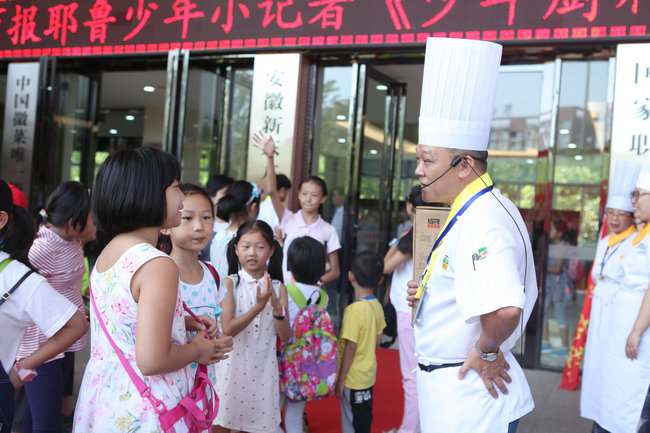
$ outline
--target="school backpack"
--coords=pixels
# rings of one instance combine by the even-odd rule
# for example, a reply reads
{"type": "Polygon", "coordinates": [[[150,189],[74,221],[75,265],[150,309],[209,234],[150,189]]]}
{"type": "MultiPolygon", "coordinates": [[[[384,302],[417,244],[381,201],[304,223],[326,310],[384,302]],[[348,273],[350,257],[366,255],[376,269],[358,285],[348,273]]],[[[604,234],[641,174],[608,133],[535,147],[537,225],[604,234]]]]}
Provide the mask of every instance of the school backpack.
{"type": "Polygon", "coordinates": [[[332,321],[324,306],[327,302],[327,293],[320,288],[320,301],[313,303],[307,300],[296,285],[290,284],[286,286],[288,293],[301,310],[295,320],[290,339],[280,350],[278,362],[280,373],[280,389],[292,401],[309,401],[322,399],[333,394],[335,385],[337,366],[337,342],[332,321]]]}

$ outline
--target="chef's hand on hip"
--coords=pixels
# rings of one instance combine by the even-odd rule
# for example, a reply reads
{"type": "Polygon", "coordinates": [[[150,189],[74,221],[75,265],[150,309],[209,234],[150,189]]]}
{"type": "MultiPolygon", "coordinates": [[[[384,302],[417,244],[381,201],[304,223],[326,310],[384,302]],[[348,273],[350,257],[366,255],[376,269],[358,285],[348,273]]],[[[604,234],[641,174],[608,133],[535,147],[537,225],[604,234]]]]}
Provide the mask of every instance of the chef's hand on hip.
{"type": "Polygon", "coordinates": [[[643,335],[633,330],[628,337],[625,349],[626,355],[629,359],[634,360],[638,357],[638,349],[643,335]]]}
{"type": "Polygon", "coordinates": [[[511,383],[512,380],[507,372],[510,367],[500,351],[498,357],[495,361],[489,362],[482,359],[476,350],[473,347],[468,354],[466,360],[460,369],[458,378],[462,380],[470,369],[476,371],[483,381],[488,391],[493,398],[498,399],[498,393],[494,385],[505,395],[509,394],[504,382],[511,383]]]}
{"type": "Polygon", "coordinates": [[[409,307],[414,305],[412,304],[416,301],[415,294],[417,293],[418,283],[412,280],[407,283],[407,295],[406,299],[408,302],[409,307]]]}

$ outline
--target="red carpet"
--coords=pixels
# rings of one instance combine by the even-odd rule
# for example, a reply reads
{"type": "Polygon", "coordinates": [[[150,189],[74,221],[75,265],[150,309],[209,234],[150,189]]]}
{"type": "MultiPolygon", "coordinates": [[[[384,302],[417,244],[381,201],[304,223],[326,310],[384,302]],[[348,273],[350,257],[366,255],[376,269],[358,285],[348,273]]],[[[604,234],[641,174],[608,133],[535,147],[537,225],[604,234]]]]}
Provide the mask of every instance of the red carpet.
{"type": "MultiPolygon", "coordinates": [[[[377,352],[378,368],[374,392],[372,433],[381,433],[399,427],[402,418],[404,401],[402,385],[402,378],[399,365],[399,354],[397,350],[378,348],[377,352]]],[[[328,433],[340,431],[340,407],[339,400],[333,396],[319,401],[307,403],[306,408],[309,423],[310,433],[328,433]]]]}

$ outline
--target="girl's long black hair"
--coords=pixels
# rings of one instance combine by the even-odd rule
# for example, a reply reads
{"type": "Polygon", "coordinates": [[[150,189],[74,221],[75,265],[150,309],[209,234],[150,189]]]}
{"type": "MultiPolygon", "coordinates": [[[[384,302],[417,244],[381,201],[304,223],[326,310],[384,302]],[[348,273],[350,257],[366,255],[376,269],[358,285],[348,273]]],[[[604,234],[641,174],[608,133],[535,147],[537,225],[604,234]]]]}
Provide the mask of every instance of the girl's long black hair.
{"type": "Polygon", "coordinates": [[[31,268],[28,257],[28,254],[33,242],[35,235],[35,226],[32,218],[26,210],[19,206],[15,206],[13,202],[13,195],[9,186],[5,181],[0,180],[0,211],[6,212],[8,216],[8,221],[4,228],[0,231],[0,237],[2,244],[0,249],[10,255],[11,258],[20,262],[31,268]]]}
{"type": "Polygon", "coordinates": [[[228,275],[237,274],[241,267],[237,256],[235,252],[235,245],[239,242],[243,235],[253,231],[258,231],[266,241],[270,247],[274,247],[274,254],[269,258],[268,271],[272,279],[283,281],[282,268],[283,253],[281,247],[275,238],[271,228],[266,222],[259,220],[248,220],[240,226],[235,237],[229,243],[227,249],[228,271],[228,275]]]}

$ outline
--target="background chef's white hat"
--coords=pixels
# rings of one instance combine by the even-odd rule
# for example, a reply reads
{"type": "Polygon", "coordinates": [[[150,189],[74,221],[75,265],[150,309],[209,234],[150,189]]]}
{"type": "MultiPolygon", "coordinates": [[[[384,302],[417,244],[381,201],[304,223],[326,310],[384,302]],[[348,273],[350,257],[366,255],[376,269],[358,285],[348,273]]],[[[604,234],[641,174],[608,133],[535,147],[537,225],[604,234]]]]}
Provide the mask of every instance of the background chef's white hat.
{"type": "Polygon", "coordinates": [[[630,212],[634,211],[631,201],[630,194],[634,190],[636,181],[641,171],[641,164],[634,162],[622,160],[618,160],[615,164],[614,169],[609,178],[609,193],[606,208],[624,210],[630,212]]]}
{"type": "Polygon", "coordinates": [[[502,46],[494,43],[474,40],[438,38],[427,38],[419,123],[419,144],[431,146],[479,151],[487,150],[501,57],[502,46]]]}
{"type": "Polygon", "coordinates": [[[650,154],[645,159],[643,166],[636,182],[635,187],[650,191],[650,154]]]}

